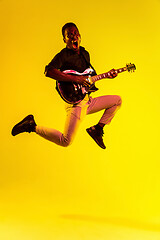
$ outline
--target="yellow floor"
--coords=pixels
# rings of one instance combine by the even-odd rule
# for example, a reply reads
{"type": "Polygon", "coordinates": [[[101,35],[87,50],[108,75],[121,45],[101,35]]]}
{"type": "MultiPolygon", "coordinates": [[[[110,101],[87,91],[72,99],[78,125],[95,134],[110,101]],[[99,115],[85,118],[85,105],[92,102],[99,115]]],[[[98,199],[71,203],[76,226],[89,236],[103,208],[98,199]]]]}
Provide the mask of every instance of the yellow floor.
{"type": "Polygon", "coordinates": [[[52,239],[61,240],[79,240],[83,239],[90,240],[88,239],[97,240],[107,240],[105,239],[114,240],[160,240],[160,229],[159,225],[143,223],[139,221],[122,219],[111,218],[103,216],[97,216],[93,214],[84,213],[82,214],[76,214],[76,212],[70,210],[68,211],[61,205],[56,207],[49,205],[44,207],[39,205],[34,204],[30,205],[30,207],[26,204],[22,206],[10,206],[7,210],[6,206],[1,212],[0,231],[0,239],[3,240],[48,240],[52,239]]]}

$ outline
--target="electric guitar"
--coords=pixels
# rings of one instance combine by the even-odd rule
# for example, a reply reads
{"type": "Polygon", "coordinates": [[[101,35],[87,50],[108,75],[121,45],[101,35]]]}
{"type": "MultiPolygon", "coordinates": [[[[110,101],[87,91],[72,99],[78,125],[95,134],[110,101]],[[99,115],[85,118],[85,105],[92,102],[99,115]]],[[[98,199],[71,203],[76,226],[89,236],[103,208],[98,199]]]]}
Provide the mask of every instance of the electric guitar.
{"type": "MultiPolygon", "coordinates": [[[[109,78],[110,72],[108,72],[101,74],[93,76],[92,75],[94,71],[93,69],[89,68],[82,73],[72,70],[67,70],[63,71],[63,73],[75,75],[84,75],[88,76],[88,79],[87,79],[89,83],[91,82],[90,86],[85,86],[81,84],[79,84],[75,82],[70,82],[56,81],[56,88],[62,99],[66,102],[70,104],[77,104],[83,100],[86,95],[87,94],[94,91],[94,87],[93,87],[95,82],[100,80],[104,78],[109,78]]],[[[126,71],[131,72],[135,70],[137,70],[136,69],[135,65],[130,63],[131,64],[126,64],[126,66],[122,68],[116,69],[115,71],[117,74],[126,71]]]]}

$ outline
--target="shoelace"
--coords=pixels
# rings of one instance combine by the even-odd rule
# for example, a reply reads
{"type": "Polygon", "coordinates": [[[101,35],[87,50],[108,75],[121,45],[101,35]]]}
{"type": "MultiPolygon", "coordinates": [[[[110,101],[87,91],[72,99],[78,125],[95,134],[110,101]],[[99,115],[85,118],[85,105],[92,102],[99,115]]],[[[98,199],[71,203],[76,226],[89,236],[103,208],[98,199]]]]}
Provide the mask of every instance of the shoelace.
{"type": "Polygon", "coordinates": [[[103,137],[104,133],[103,129],[102,128],[101,134],[103,137]]]}

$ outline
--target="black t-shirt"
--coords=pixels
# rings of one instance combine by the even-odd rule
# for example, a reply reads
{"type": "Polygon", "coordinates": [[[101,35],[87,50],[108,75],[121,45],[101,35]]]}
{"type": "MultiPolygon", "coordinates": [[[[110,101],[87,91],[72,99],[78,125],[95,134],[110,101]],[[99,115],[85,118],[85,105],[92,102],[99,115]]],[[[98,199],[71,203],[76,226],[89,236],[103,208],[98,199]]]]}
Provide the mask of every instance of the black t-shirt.
{"type": "Polygon", "coordinates": [[[88,51],[86,51],[84,47],[80,47],[80,54],[71,49],[65,48],[60,51],[45,68],[45,72],[46,71],[50,68],[53,68],[61,70],[59,71],[69,70],[73,70],[77,71],[81,73],[86,69],[90,67],[90,57],[88,51]]]}
{"type": "MultiPolygon", "coordinates": [[[[91,67],[93,68],[90,63],[90,58],[89,54],[85,49],[84,47],[80,47],[80,54],[71,49],[65,48],[60,51],[45,68],[45,73],[48,69],[52,68],[57,69],[61,71],[68,70],[74,70],[79,72],[80,73],[84,72],[87,68],[91,67]]],[[[88,92],[90,93],[98,90],[93,83],[92,85],[88,92]]],[[[57,85],[57,81],[56,84],[56,88],[58,92],[60,95],[61,97],[61,94],[58,89],[57,85]]],[[[96,71],[94,69],[94,71],[92,74],[92,75],[96,75],[96,71]]]]}

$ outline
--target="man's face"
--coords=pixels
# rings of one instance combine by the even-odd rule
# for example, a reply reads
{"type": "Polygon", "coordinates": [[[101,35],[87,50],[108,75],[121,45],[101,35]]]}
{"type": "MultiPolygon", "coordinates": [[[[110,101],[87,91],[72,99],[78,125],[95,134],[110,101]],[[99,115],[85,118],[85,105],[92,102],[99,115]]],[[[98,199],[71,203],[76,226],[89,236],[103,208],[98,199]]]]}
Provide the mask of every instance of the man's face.
{"type": "Polygon", "coordinates": [[[65,30],[64,37],[64,42],[66,43],[66,47],[75,51],[79,52],[79,50],[81,39],[78,29],[74,26],[72,26],[70,27],[65,30]]]}

